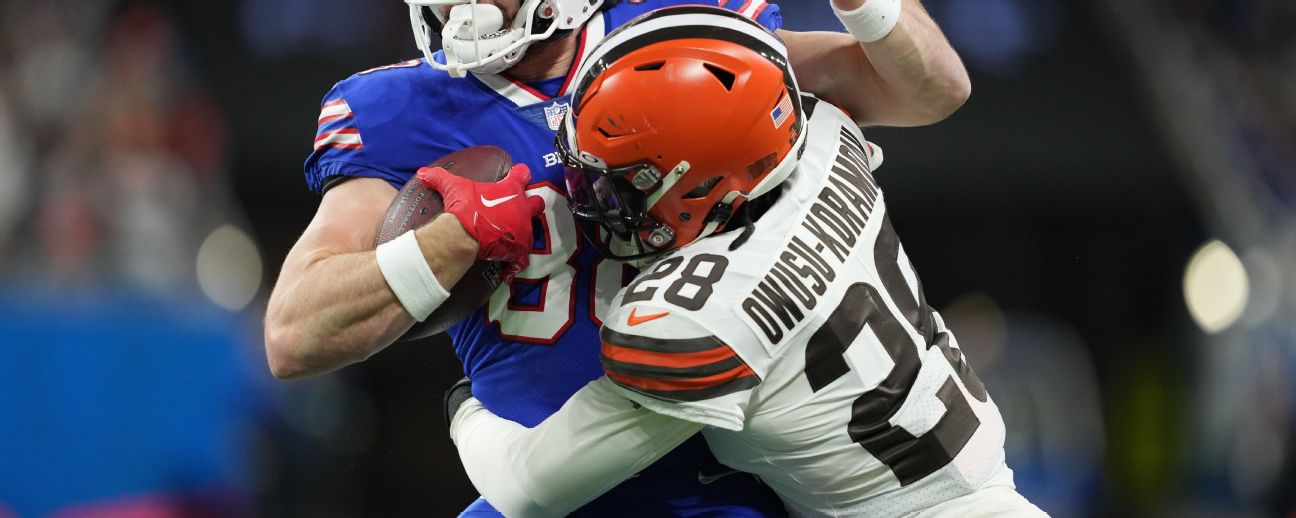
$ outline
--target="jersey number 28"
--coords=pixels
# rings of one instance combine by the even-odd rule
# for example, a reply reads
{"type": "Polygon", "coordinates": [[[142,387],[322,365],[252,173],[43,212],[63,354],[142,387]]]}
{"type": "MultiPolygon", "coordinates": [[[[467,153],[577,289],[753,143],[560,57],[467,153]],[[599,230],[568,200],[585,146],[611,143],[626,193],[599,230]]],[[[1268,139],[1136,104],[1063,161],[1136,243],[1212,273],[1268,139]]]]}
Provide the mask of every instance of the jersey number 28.
{"type": "Polygon", "coordinates": [[[806,375],[812,389],[816,392],[849,372],[850,368],[843,355],[867,325],[894,362],[894,367],[878,386],[861,394],[852,404],[852,416],[847,430],[850,437],[892,470],[902,486],[913,483],[944,467],[960,452],[981,423],[951,376],[946,379],[936,394],[947,410],[934,426],[924,434],[915,436],[907,430],[889,422],[907,398],[921,367],[918,348],[939,347],[971,395],[982,403],[989,399],[984,386],[964,360],[959,350],[951,347],[946,332],[937,333],[932,309],[927,306],[919,283],[916,300],[898,264],[899,241],[890,222],[884,221],[874,249],[876,265],[883,287],[907,321],[927,342],[916,345],[900,320],[891,312],[877,287],[862,282],[849,287],[840,307],[813,336],[806,349],[806,375]]]}

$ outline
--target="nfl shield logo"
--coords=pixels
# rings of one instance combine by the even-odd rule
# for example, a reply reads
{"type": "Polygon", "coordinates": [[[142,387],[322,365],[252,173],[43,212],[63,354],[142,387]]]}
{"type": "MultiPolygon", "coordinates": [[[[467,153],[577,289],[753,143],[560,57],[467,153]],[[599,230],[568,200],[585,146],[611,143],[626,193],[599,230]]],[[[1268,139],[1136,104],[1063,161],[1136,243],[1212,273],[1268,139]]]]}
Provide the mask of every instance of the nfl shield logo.
{"type": "Polygon", "coordinates": [[[560,126],[565,115],[570,107],[569,103],[563,102],[554,102],[552,105],[544,107],[544,111],[549,128],[553,131],[557,131],[560,126]]]}

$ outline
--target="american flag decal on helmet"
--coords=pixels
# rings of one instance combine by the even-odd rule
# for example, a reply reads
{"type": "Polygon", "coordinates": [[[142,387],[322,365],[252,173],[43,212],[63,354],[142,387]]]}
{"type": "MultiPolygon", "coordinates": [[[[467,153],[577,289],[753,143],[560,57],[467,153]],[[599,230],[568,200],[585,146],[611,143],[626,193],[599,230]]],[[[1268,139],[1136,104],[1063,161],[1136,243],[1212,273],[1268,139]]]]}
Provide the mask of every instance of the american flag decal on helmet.
{"type": "Polygon", "coordinates": [[[790,95],[784,93],[781,100],[771,113],[771,117],[776,128],[781,127],[791,116],[794,111],[794,106],[790,95]]]}
{"type": "Polygon", "coordinates": [[[363,144],[352,111],[344,99],[338,99],[322,104],[318,121],[318,128],[314,144],[314,149],[319,150],[329,147],[340,149],[363,149],[363,144]]]}

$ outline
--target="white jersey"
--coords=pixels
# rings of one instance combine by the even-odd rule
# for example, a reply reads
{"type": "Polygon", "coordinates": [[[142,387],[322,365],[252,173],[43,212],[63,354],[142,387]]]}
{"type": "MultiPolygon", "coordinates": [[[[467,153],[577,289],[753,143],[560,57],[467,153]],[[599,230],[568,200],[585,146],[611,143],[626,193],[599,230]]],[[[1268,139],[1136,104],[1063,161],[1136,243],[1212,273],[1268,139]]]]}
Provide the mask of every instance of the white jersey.
{"type": "Polygon", "coordinates": [[[608,376],[626,397],[655,412],[708,425],[704,432],[717,458],[729,466],[761,476],[797,515],[899,516],[991,486],[1012,486],[1011,472],[1004,463],[1004,427],[1001,416],[938,314],[926,305],[919,282],[887,218],[883,197],[870,172],[881,163],[881,154],[846,115],[830,104],[807,100],[809,145],[777,201],[758,221],[749,241],[730,251],[739,231],[701,240],[657,262],[617,295],[603,329],[603,362],[608,376]]]}

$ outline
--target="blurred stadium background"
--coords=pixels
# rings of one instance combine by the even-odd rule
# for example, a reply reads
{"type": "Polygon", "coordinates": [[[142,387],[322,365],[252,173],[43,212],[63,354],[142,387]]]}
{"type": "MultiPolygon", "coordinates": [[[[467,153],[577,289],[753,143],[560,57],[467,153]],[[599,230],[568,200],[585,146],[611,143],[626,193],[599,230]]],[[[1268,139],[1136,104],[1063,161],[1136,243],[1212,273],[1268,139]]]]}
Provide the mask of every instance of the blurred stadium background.
{"type": "MultiPolygon", "coordinates": [[[[265,300],[279,263],[317,206],[300,173],[313,138],[319,99],[333,83],[359,70],[416,56],[403,4],[396,0],[280,0],[196,1],[0,0],[0,516],[449,516],[474,498],[440,418],[440,394],[462,371],[442,338],[395,346],[364,364],[315,379],[281,383],[268,375],[259,335],[265,300]]],[[[944,313],[1009,421],[1008,453],[1021,491],[1055,516],[1296,516],[1296,49],[1296,1],[1280,0],[925,0],[972,71],[974,94],[950,120],[930,128],[869,130],[889,159],[880,174],[897,227],[936,307],[944,313]]],[[[836,28],[826,0],[783,0],[786,28],[798,30],[836,28]]]]}

